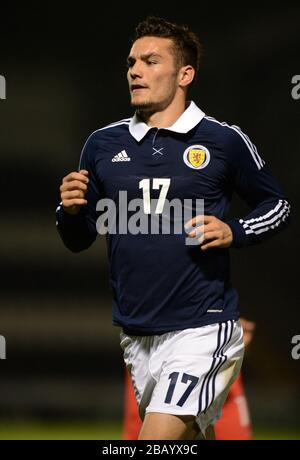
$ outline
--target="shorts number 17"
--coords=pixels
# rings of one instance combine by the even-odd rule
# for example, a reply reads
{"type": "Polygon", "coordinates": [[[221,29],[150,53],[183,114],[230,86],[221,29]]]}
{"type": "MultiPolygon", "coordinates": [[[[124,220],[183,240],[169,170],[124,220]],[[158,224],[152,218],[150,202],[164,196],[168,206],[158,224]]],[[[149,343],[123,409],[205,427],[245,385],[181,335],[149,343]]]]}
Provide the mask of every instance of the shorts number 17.
{"type": "MultiPolygon", "coordinates": [[[[190,383],[176,405],[182,407],[185,402],[198,382],[199,378],[195,376],[189,374],[183,373],[182,377],[181,382],[187,384],[190,380],[190,383]]],[[[179,376],[179,372],[174,372],[169,375],[169,378],[170,382],[166,397],[164,402],[168,404],[171,403],[177,381],[179,376]]]]}

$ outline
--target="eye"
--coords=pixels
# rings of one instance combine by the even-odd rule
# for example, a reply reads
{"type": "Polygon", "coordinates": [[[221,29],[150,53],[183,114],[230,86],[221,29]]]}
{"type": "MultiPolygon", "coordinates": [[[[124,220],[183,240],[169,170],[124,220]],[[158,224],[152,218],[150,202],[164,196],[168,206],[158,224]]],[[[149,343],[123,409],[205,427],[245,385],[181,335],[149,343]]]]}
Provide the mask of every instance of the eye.
{"type": "Polygon", "coordinates": [[[126,66],[127,68],[131,68],[134,64],[135,61],[131,60],[127,60],[126,62],[126,66]]]}

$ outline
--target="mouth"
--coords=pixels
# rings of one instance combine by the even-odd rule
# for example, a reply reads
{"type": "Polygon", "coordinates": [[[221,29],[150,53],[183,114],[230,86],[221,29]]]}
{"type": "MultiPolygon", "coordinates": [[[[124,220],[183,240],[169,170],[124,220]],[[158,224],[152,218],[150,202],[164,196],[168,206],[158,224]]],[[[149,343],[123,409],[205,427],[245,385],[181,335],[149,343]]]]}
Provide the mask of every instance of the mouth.
{"type": "Polygon", "coordinates": [[[144,89],[146,89],[146,87],[142,85],[136,84],[132,84],[131,87],[131,91],[134,92],[144,89]]]}

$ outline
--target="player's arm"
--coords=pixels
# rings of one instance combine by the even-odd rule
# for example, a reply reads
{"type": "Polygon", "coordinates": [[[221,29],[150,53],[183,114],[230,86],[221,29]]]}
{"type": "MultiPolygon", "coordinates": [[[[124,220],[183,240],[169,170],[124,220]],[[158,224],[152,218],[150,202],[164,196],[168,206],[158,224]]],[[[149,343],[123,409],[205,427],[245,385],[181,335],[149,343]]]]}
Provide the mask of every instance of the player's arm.
{"type": "Polygon", "coordinates": [[[95,240],[97,235],[96,224],[97,217],[96,210],[96,205],[100,197],[97,181],[95,177],[94,166],[92,159],[93,157],[93,138],[90,136],[83,149],[78,172],[74,171],[68,174],[64,177],[60,186],[60,190],[61,202],[56,211],[57,227],[59,233],[66,247],[75,253],[88,248],[95,240]]]}
{"type": "Polygon", "coordinates": [[[285,227],[288,222],[290,213],[290,205],[280,186],[272,175],[250,140],[237,132],[230,130],[230,134],[227,138],[224,149],[229,163],[230,178],[231,186],[249,206],[251,210],[249,214],[241,218],[234,218],[226,223],[214,216],[197,216],[187,223],[186,227],[197,225],[197,228],[189,233],[189,236],[198,238],[204,251],[210,248],[225,248],[231,246],[239,247],[258,243],[276,233],[285,227]]]}
{"type": "Polygon", "coordinates": [[[238,132],[233,132],[228,147],[228,153],[232,174],[233,188],[242,199],[248,204],[250,211],[246,216],[233,218],[227,223],[231,228],[233,235],[233,240],[232,245],[238,247],[260,243],[262,241],[271,237],[286,227],[289,221],[291,205],[281,187],[257,151],[255,146],[245,134],[238,130],[238,132]]]}

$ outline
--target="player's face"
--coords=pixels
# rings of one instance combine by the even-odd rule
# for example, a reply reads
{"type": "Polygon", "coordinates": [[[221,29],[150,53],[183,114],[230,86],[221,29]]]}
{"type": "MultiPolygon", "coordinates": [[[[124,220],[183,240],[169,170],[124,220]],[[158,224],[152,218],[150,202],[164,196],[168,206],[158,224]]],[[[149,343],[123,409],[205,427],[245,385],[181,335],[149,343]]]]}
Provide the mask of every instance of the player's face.
{"type": "Polygon", "coordinates": [[[175,58],[172,49],[173,44],[171,39],[156,37],[142,37],[134,42],[128,57],[128,70],[127,77],[131,99],[131,103],[135,108],[146,111],[159,111],[163,110],[171,103],[175,96],[178,87],[177,78],[179,69],[175,62],[175,58]]]}

